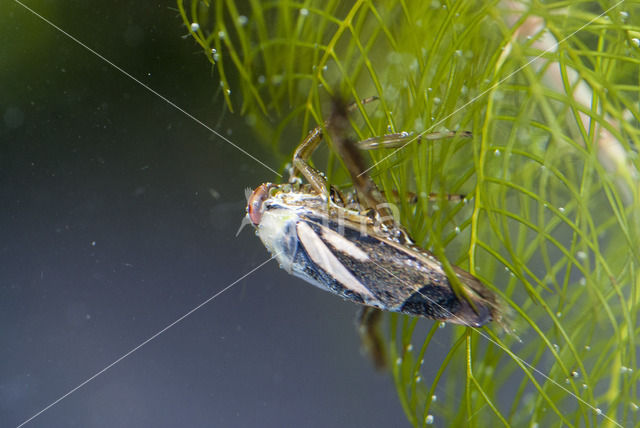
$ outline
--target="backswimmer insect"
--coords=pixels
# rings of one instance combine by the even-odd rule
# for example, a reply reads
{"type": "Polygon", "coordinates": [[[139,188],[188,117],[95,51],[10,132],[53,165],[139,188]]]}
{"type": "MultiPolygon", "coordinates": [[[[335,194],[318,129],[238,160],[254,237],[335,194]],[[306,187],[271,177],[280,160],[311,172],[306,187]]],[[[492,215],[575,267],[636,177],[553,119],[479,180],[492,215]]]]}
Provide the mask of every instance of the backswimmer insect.
{"type": "MultiPolygon", "coordinates": [[[[348,124],[348,112],[355,106],[347,107],[344,103],[334,102],[334,111],[325,125],[335,149],[344,162],[351,176],[356,195],[346,195],[329,185],[321,173],[309,165],[308,160],[323,139],[323,127],[314,128],[294,151],[291,177],[288,184],[263,183],[248,196],[247,217],[256,229],[256,233],[270,253],[275,256],[282,268],[314,285],[356,303],[373,308],[429,318],[478,328],[500,316],[496,296],[473,275],[455,266],[454,272],[462,285],[464,296],[457,295],[439,260],[431,253],[417,246],[403,227],[397,223],[385,198],[367,173],[360,151],[382,147],[399,147],[409,141],[410,135],[403,133],[386,135],[355,143],[345,137],[348,124]],[[307,180],[308,184],[303,184],[299,174],[307,180]]],[[[450,132],[424,135],[421,139],[434,139],[471,134],[450,132]]]]}

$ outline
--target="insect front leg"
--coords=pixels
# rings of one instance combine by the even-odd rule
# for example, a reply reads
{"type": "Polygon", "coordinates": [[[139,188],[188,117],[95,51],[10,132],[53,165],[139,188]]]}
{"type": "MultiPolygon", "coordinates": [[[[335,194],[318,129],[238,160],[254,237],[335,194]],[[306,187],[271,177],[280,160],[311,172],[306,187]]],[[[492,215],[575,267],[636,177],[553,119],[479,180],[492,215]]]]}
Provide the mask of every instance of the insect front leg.
{"type": "Polygon", "coordinates": [[[300,172],[305,177],[308,182],[319,194],[329,196],[327,182],[324,176],[317,170],[309,165],[308,160],[319,145],[323,137],[323,132],[322,127],[315,127],[300,144],[296,149],[294,153],[292,162],[295,167],[290,179],[290,183],[296,180],[297,176],[296,172],[300,172]]]}
{"type": "MultiPolygon", "coordinates": [[[[290,182],[294,182],[297,178],[297,172],[301,173],[313,187],[317,191],[321,194],[325,195],[329,194],[326,180],[319,171],[309,165],[308,161],[322,140],[323,136],[323,126],[318,126],[309,132],[308,136],[304,139],[296,149],[294,153],[292,163],[294,167],[293,172],[290,178],[290,182]]],[[[360,100],[360,104],[364,105],[377,100],[378,97],[373,96],[360,100]]],[[[355,111],[359,104],[355,102],[346,107],[347,111],[355,111]]],[[[324,127],[329,126],[329,122],[325,122],[324,127]]]]}

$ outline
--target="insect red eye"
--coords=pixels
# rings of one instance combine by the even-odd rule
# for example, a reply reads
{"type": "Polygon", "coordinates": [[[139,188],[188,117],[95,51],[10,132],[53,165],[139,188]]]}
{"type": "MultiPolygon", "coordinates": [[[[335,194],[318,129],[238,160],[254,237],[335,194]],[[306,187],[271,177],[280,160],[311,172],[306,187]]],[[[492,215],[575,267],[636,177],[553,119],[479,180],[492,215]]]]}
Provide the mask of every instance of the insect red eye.
{"type": "Polygon", "coordinates": [[[251,221],[254,225],[258,225],[260,223],[262,215],[264,210],[263,205],[264,200],[268,198],[270,189],[273,185],[270,183],[264,183],[254,190],[250,197],[248,199],[247,212],[251,221]]]}

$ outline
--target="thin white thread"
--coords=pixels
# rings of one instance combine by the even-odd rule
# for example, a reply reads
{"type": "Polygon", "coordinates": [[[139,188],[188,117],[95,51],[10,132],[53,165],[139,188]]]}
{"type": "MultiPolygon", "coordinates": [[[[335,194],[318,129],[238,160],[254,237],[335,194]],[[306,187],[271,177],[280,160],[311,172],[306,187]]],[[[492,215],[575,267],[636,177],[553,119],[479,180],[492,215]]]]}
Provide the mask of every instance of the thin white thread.
{"type": "Polygon", "coordinates": [[[421,132],[388,155],[384,157],[362,172],[357,176],[359,177],[368,172],[378,165],[406,147],[406,146],[415,141],[455,114],[476,101],[490,91],[494,89],[520,71],[528,66],[533,62],[540,58],[545,54],[555,49],[561,44],[600,18],[625,1],[621,0],[619,2],[609,8],[599,15],[588,22],[572,33],[538,55],[511,73],[458,108],[437,122],[427,129],[421,132]]]}
{"type": "Polygon", "coordinates": [[[18,0],[13,1],[18,4],[60,32],[102,60],[152,93],[206,129],[244,154],[249,157],[280,177],[282,177],[282,175],[230,140],[226,137],[203,122],[149,86],[142,82],[132,75],[91,48],[44,17],[18,0]]]}
{"type": "Polygon", "coordinates": [[[67,397],[93,380],[126,358],[186,318],[204,306],[259,269],[279,255],[279,253],[271,257],[218,292],[183,315],[138,345],[127,352],[105,367],[51,403],[17,426],[19,428],[25,425],[63,400],[67,397]]]}

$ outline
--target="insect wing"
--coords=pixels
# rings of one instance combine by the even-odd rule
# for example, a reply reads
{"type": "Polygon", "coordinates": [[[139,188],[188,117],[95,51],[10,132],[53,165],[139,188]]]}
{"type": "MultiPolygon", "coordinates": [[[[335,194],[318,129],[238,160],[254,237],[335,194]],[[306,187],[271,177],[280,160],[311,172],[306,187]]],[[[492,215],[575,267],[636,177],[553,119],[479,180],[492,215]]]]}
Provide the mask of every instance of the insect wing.
{"type": "Polygon", "coordinates": [[[475,309],[466,301],[457,297],[441,265],[434,256],[425,251],[418,251],[385,238],[362,232],[362,229],[348,223],[329,221],[325,218],[301,217],[296,226],[299,242],[298,251],[300,259],[296,266],[304,266],[304,272],[298,275],[304,278],[311,277],[325,288],[350,300],[387,310],[428,317],[465,325],[480,326],[491,320],[491,309],[489,304],[476,295],[475,289],[484,287],[476,278],[458,268],[454,268],[463,285],[470,286],[469,294],[474,300],[475,309]]]}

